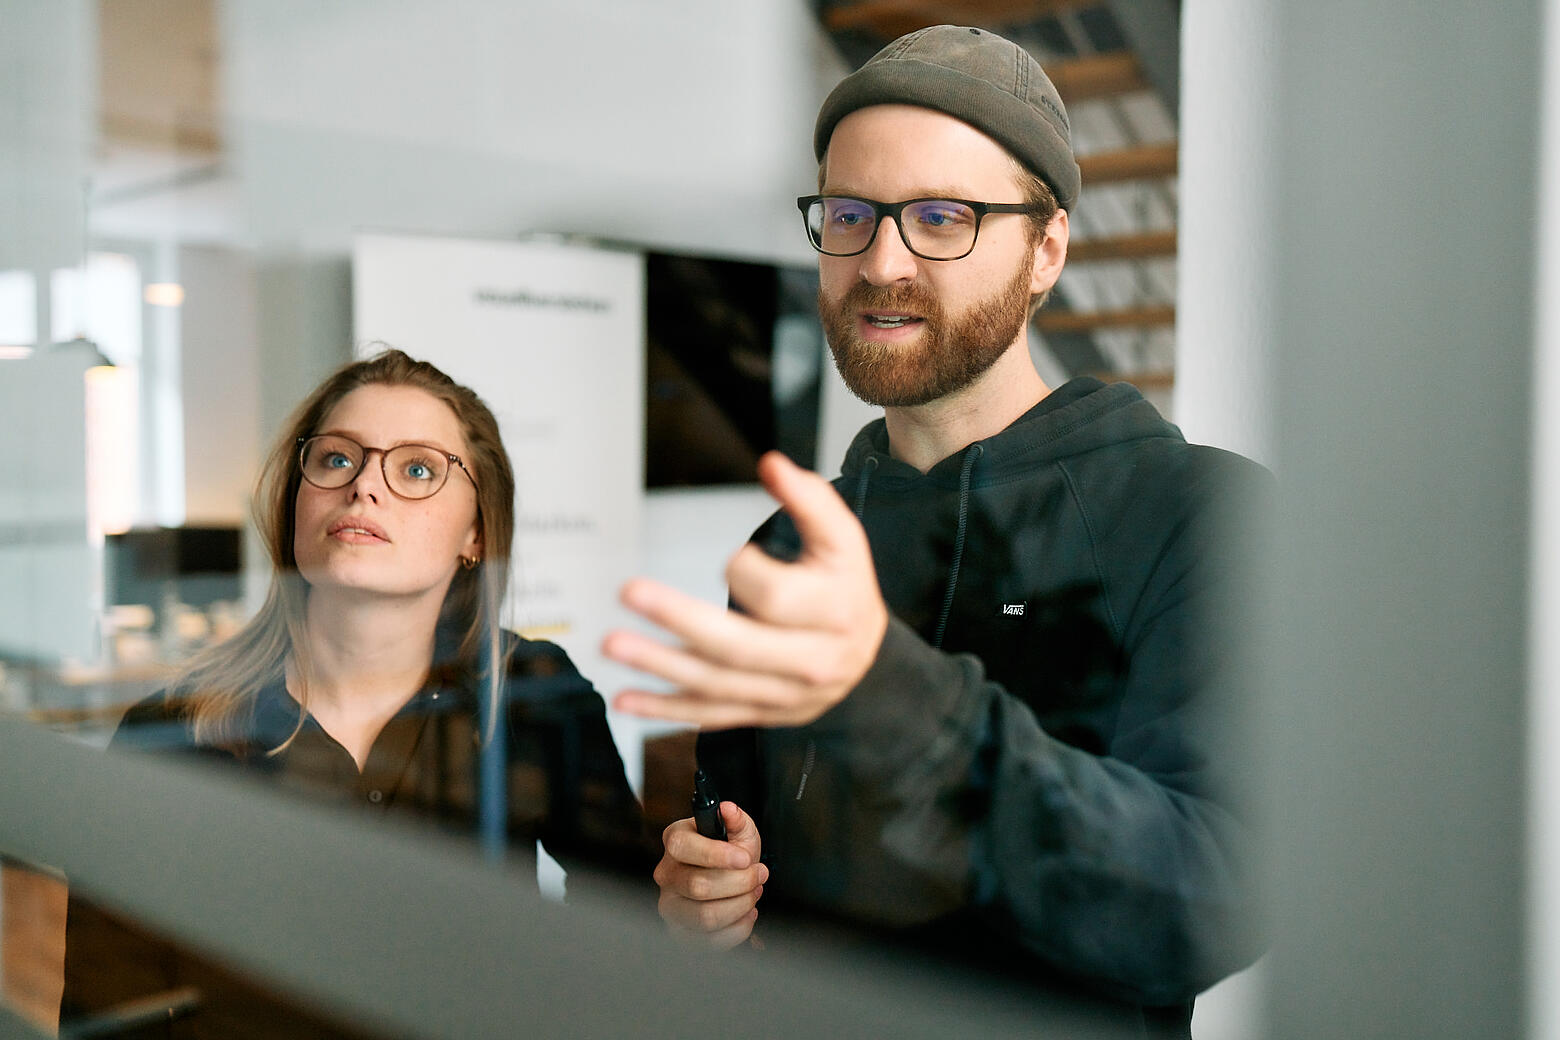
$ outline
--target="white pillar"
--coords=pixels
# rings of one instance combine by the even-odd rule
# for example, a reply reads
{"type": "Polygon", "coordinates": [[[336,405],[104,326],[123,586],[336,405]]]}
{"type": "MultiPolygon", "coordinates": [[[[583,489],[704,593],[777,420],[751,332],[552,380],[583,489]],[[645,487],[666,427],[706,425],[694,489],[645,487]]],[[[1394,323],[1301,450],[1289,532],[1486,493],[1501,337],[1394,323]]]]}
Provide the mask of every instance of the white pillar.
{"type": "Polygon", "coordinates": [[[1276,205],[1270,172],[1275,99],[1271,4],[1226,0],[1195,0],[1184,7],[1182,21],[1176,363],[1173,414],[1189,440],[1224,447],[1266,463],[1270,460],[1269,360],[1272,338],[1272,239],[1256,232],[1276,205]]]}

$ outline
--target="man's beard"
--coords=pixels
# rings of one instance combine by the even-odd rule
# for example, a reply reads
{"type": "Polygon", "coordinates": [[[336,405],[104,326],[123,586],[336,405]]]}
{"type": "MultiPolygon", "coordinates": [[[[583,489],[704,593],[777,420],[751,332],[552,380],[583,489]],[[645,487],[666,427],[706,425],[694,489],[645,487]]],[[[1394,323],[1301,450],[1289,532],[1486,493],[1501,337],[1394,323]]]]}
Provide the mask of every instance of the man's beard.
{"type": "Polygon", "coordinates": [[[1007,284],[956,319],[949,320],[935,294],[923,281],[888,288],[859,281],[835,304],[826,299],[820,287],[818,303],[829,345],[838,369],[849,390],[866,403],[887,407],[920,406],[970,386],[1011,347],[1027,320],[1030,269],[1027,263],[1021,265],[1007,284]],[[863,341],[857,330],[858,313],[911,313],[923,319],[920,341],[906,346],[863,341]]]}

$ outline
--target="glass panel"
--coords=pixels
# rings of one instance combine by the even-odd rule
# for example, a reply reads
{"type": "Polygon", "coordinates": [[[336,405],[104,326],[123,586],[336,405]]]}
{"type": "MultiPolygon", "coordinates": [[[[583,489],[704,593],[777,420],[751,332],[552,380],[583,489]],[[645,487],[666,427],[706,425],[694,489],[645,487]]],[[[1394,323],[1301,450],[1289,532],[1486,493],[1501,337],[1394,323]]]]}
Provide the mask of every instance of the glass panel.
{"type": "MultiPolygon", "coordinates": [[[[876,811],[907,792],[853,787],[872,764],[790,730],[762,750],[728,733],[720,793],[756,810],[770,795],[769,846],[808,865],[766,890],[756,942],[724,959],[695,961],[657,915],[663,828],[689,818],[696,755],[693,731],[610,711],[610,695],[648,680],[604,656],[603,637],[626,622],[619,586],[641,571],[719,604],[726,562],[775,508],[754,470],[769,449],[830,475],[866,416],[831,373],[817,316],[818,268],[792,201],[817,180],[808,99],[839,59],[809,5],[584,3],[291,4],[262,0],[0,0],[0,735],[5,1007],[50,1031],[59,1015],[177,1017],[172,1036],[707,1033],[730,1027],[730,1010],[700,991],[762,993],[753,1017],[787,1034],[1004,1033],[978,1018],[989,999],[1031,1030],[1034,1009],[1140,1027],[1142,1015],[1046,974],[1015,926],[1007,877],[1026,868],[980,825],[992,777],[957,777],[925,796],[926,818],[888,823],[876,811]],[[300,480],[297,439],[327,429],[380,449],[348,484],[300,480]],[[390,347],[407,350],[337,383],[332,374],[390,347]],[[891,962],[881,987],[862,966],[891,962]]],[[[1029,602],[998,573],[1017,547],[974,511],[949,644],[1034,700],[1013,713],[1070,733],[1068,762],[1088,769],[1110,712],[1088,699],[1119,663],[1119,635],[1065,589],[1029,602]],[[991,621],[1024,613],[1066,652],[1062,679],[1023,666],[991,621]]],[[[897,546],[877,546],[884,589],[942,600],[945,576],[912,575],[897,546]]],[[[941,211],[905,216],[925,253],[952,252],[941,211]]],[[[937,749],[908,740],[895,752],[930,769],[937,749]]],[[[883,332],[924,320],[888,314],[883,332]]],[[[929,641],[933,617],[905,617],[929,641]]]]}

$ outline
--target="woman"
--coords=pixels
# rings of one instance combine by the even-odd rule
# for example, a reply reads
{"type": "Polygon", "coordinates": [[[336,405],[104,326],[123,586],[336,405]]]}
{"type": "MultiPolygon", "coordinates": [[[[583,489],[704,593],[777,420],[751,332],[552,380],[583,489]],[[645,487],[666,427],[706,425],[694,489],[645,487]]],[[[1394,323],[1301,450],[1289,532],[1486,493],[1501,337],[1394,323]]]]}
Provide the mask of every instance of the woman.
{"type": "MultiPolygon", "coordinates": [[[[310,797],[359,805],[366,811],[416,816],[533,859],[537,840],[569,871],[595,867],[647,877],[650,861],[638,808],[610,735],[601,699],[555,644],[525,640],[499,628],[498,616],[508,582],[515,482],[495,418],[475,393],[428,364],[391,350],[341,368],[299,405],[263,466],[254,512],[276,574],[264,607],[238,634],[194,660],[167,690],[131,708],[112,745],[178,751],[226,762],[310,797]]],[[[145,937],[73,900],[67,932],[66,987],[61,1019],[187,984],[190,959],[134,949],[145,937]]],[[[193,1035],[214,1035],[271,1017],[278,1028],[257,1035],[283,1035],[280,1009],[255,1010],[266,999],[235,980],[202,976],[203,1009],[187,1021],[193,1035]]],[[[287,1017],[285,1029],[305,1028],[287,1017]]]]}

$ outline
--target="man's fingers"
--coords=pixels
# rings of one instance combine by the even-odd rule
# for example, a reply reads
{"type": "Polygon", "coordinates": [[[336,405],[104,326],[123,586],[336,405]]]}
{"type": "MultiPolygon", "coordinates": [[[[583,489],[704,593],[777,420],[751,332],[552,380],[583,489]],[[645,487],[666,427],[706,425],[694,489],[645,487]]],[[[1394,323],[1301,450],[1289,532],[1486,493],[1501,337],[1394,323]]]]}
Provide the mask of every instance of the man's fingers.
{"type": "Polygon", "coordinates": [[[679,635],[682,629],[700,631],[731,623],[730,613],[727,609],[686,594],[675,588],[647,578],[633,578],[620,588],[619,599],[625,606],[662,628],[679,635]]]}
{"type": "MultiPolygon", "coordinates": [[[[625,583],[619,594],[623,604],[675,637],[692,652],[716,662],[754,671],[779,671],[775,666],[795,657],[795,648],[774,648],[774,644],[789,634],[755,620],[687,595],[675,589],[649,579],[637,578],[625,583]]],[[[603,652],[614,659],[683,684],[693,685],[691,677],[669,675],[640,663],[653,657],[650,646],[656,645],[645,636],[623,630],[610,632],[603,642],[603,652]]]]}
{"type": "Polygon", "coordinates": [[[664,858],[653,875],[662,892],[693,903],[720,903],[749,894],[761,888],[768,875],[767,867],[760,864],[745,870],[736,871],[689,867],[664,858]]]}
{"type": "Polygon", "coordinates": [[[610,634],[602,647],[607,656],[639,671],[660,677],[683,691],[701,695],[717,694],[722,698],[763,705],[783,703],[789,699],[790,684],[785,677],[773,675],[769,670],[785,667],[805,650],[799,648],[790,655],[778,654],[767,660],[752,656],[732,669],[720,660],[720,647],[685,649],[666,645],[636,633],[623,631],[610,634]]]}
{"type": "Polygon", "coordinates": [[[746,614],[759,621],[780,626],[836,631],[848,625],[850,597],[841,595],[841,581],[854,578],[875,582],[875,569],[869,578],[861,577],[872,567],[869,550],[862,546],[864,566],[851,572],[816,566],[808,567],[775,559],[756,544],[748,543],[732,555],[724,572],[730,597],[746,614]]]}
{"type": "Polygon", "coordinates": [[[809,631],[777,630],[764,633],[749,646],[731,646],[717,642],[677,647],[665,645],[639,633],[624,631],[612,632],[602,644],[605,656],[674,685],[678,694],[709,701],[764,708],[787,708],[794,705],[798,688],[839,682],[852,676],[860,653],[857,647],[809,631]]]}
{"type": "Polygon", "coordinates": [[[758,916],[758,911],[755,907],[739,921],[717,932],[707,934],[707,940],[715,949],[728,950],[740,945],[748,939],[752,932],[758,916]]]}
{"type": "Polygon", "coordinates": [[[740,944],[751,932],[758,916],[756,904],[762,890],[755,890],[740,897],[716,903],[695,904],[664,893],[658,906],[660,915],[676,934],[705,943],[719,949],[728,949],[740,944]]]}
{"type": "Polygon", "coordinates": [[[845,616],[831,590],[822,583],[805,582],[797,595],[777,589],[770,599],[791,603],[792,620],[760,620],[699,601],[652,582],[637,580],[623,587],[623,601],[678,639],[682,646],[667,646],[638,631],[618,630],[608,633],[601,646],[605,656],[694,692],[762,704],[778,704],[792,700],[792,682],[816,685],[840,681],[858,667],[862,649],[853,642],[840,643],[839,633],[822,625],[829,623],[845,626],[861,623],[861,617],[845,616]]]}
{"type": "Polygon", "coordinates": [[[871,664],[888,621],[878,587],[870,550],[860,525],[827,481],[771,452],[761,462],[761,477],[791,515],[806,544],[803,559],[792,565],[769,560],[755,547],[738,552],[728,573],[734,599],[752,612],[750,616],[710,604],[648,579],[630,580],[620,590],[623,604],[671,634],[681,645],[665,645],[638,632],[614,631],[603,640],[603,650],[607,657],[670,682],[676,689],[672,694],[654,695],[638,689],[623,690],[612,701],[617,709],[644,717],[680,721],[711,729],[806,724],[848,694],[871,664]]]}
{"type": "MultiPolygon", "coordinates": [[[[666,857],[680,864],[693,867],[710,868],[727,871],[742,871],[754,866],[755,860],[751,850],[744,845],[705,837],[698,834],[692,818],[685,818],[667,826],[663,832],[663,845],[666,857]]],[[[756,875],[750,882],[748,888],[762,882],[756,875]]],[[[657,879],[660,883],[661,868],[657,867],[657,879]]]]}
{"type": "Polygon", "coordinates": [[[865,535],[859,522],[830,483],[819,475],[798,466],[779,451],[768,451],[760,458],[757,472],[763,485],[790,517],[802,539],[804,555],[813,555],[828,560],[841,553],[868,552],[865,535]]]}
{"type": "MultiPolygon", "coordinates": [[[[756,824],[749,815],[733,802],[723,800],[718,807],[727,830],[727,842],[748,852],[755,864],[759,862],[761,854],[761,840],[756,824]]],[[[767,880],[768,872],[766,866],[760,878],[760,883],[767,880]]]]}

